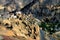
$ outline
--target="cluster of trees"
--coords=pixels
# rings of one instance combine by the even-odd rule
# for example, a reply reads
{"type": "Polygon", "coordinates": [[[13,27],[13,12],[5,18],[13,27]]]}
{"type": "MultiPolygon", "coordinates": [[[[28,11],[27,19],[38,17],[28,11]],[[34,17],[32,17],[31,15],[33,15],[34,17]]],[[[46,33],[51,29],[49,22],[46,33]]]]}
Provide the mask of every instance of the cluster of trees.
{"type": "Polygon", "coordinates": [[[57,31],[60,27],[60,23],[50,23],[42,22],[41,24],[37,24],[41,27],[42,27],[42,31],[43,29],[44,31],[50,33],[48,34],[52,34],[56,32],[57,32],[57,31]]]}

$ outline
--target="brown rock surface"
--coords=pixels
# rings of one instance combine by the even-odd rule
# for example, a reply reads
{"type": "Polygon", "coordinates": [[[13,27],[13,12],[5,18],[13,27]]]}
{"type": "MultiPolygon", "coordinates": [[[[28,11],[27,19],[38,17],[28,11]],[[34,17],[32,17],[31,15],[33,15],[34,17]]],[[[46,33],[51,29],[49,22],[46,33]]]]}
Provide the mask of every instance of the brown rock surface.
{"type": "MultiPolygon", "coordinates": [[[[7,19],[2,20],[0,26],[0,35],[3,35],[4,40],[16,40],[14,39],[21,40],[26,40],[24,39],[29,40],[39,40],[40,39],[39,35],[40,37],[39,31],[40,33],[39,28],[39,27],[35,22],[35,20],[32,16],[31,18],[31,14],[30,17],[26,15],[24,18],[24,16],[24,14],[19,14],[22,15],[23,15],[22,17],[16,18],[11,18],[11,17],[7,19]],[[21,20],[18,18],[23,18],[21,20]],[[29,18],[31,20],[28,20],[29,18]],[[26,19],[27,17],[28,19],[26,19]],[[34,19],[34,21],[32,20],[34,19]],[[32,23],[33,21],[34,23],[32,23]]],[[[18,16],[18,15],[17,14],[17,16],[18,16]]]]}

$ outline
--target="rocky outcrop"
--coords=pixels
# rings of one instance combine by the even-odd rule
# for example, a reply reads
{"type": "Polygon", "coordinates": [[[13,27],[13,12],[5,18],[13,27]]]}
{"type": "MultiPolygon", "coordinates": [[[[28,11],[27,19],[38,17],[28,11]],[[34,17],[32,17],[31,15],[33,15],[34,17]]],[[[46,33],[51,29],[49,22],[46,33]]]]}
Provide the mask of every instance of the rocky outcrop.
{"type": "MultiPolygon", "coordinates": [[[[38,22],[41,22],[39,20],[44,21],[44,22],[47,22],[47,19],[49,22],[55,23],[55,22],[60,22],[60,0],[0,0],[0,33],[3,36],[3,38],[1,37],[1,39],[5,38],[5,40],[15,40],[16,37],[16,40],[20,40],[21,39],[21,40],[25,40],[26,39],[26,40],[33,40],[36,39],[36,40],[39,40],[39,26],[37,25],[38,22]],[[21,12],[23,13],[21,14],[21,12]],[[33,17],[33,16],[35,16],[33,17]],[[34,18],[34,17],[36,17],[34,18]],[[26,14],[26,15],[25,15],[26,14]],[[32,16],[31,15],[32,15],[32,16]],[[37,19],[36,19],[37,18],[37,19]],[[39,20],[38,19],[39,19],[39,20]],[[12,39],[11,39],[12,38],[12,39]]],[[[59,28],[59,31],[60,31],[60,28],[59,28]]],[[[57,30],[58,31],[58,30],[57,30]]]]}
{"type": "Polygon", "coordinates": [[[7,18],[9,19],[0,20],[0,24],[1,22],[0,27],[0,35],[2,35],[4,40],[26,40],[24,39],[29,40],[40,40],[40,34],[39,27],[36,23],[36,21],[34,17],[32,16],[31,15],[31,14],[27,16],[28,15],[20,14],[16,14],[16,16],[12,16],[11,14],[12,17],[7,18]]]}

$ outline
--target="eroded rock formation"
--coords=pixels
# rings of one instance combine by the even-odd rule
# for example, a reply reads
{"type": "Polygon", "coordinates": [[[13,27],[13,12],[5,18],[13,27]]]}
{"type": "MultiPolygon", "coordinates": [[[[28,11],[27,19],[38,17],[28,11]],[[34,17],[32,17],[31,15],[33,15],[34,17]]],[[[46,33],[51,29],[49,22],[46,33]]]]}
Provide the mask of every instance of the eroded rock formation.
{"type": "Polygon", "coordinates": [[[31,14],[29,14],[28,16],[23,14],[16,14],[16,16],[13,16],[3,20],[0,20],[0,35],[2,35],[4,40],[25,40],[26,39],[26,40],[40,40],[40,31],[39,31],[39,26],[36,24],[36,21],[35,18],[31,16],[31,14]],[[10,37],[12,37],[10,38],[10,37]],[[6,37],[5,37],[6,36],[6,37]],[[4,38],[5,38],[5,39],[4,38]],[[7,38],[7,39],[6,39],[7,38]],[[16,38],[16,39],[15,39],[16,38]]]}

